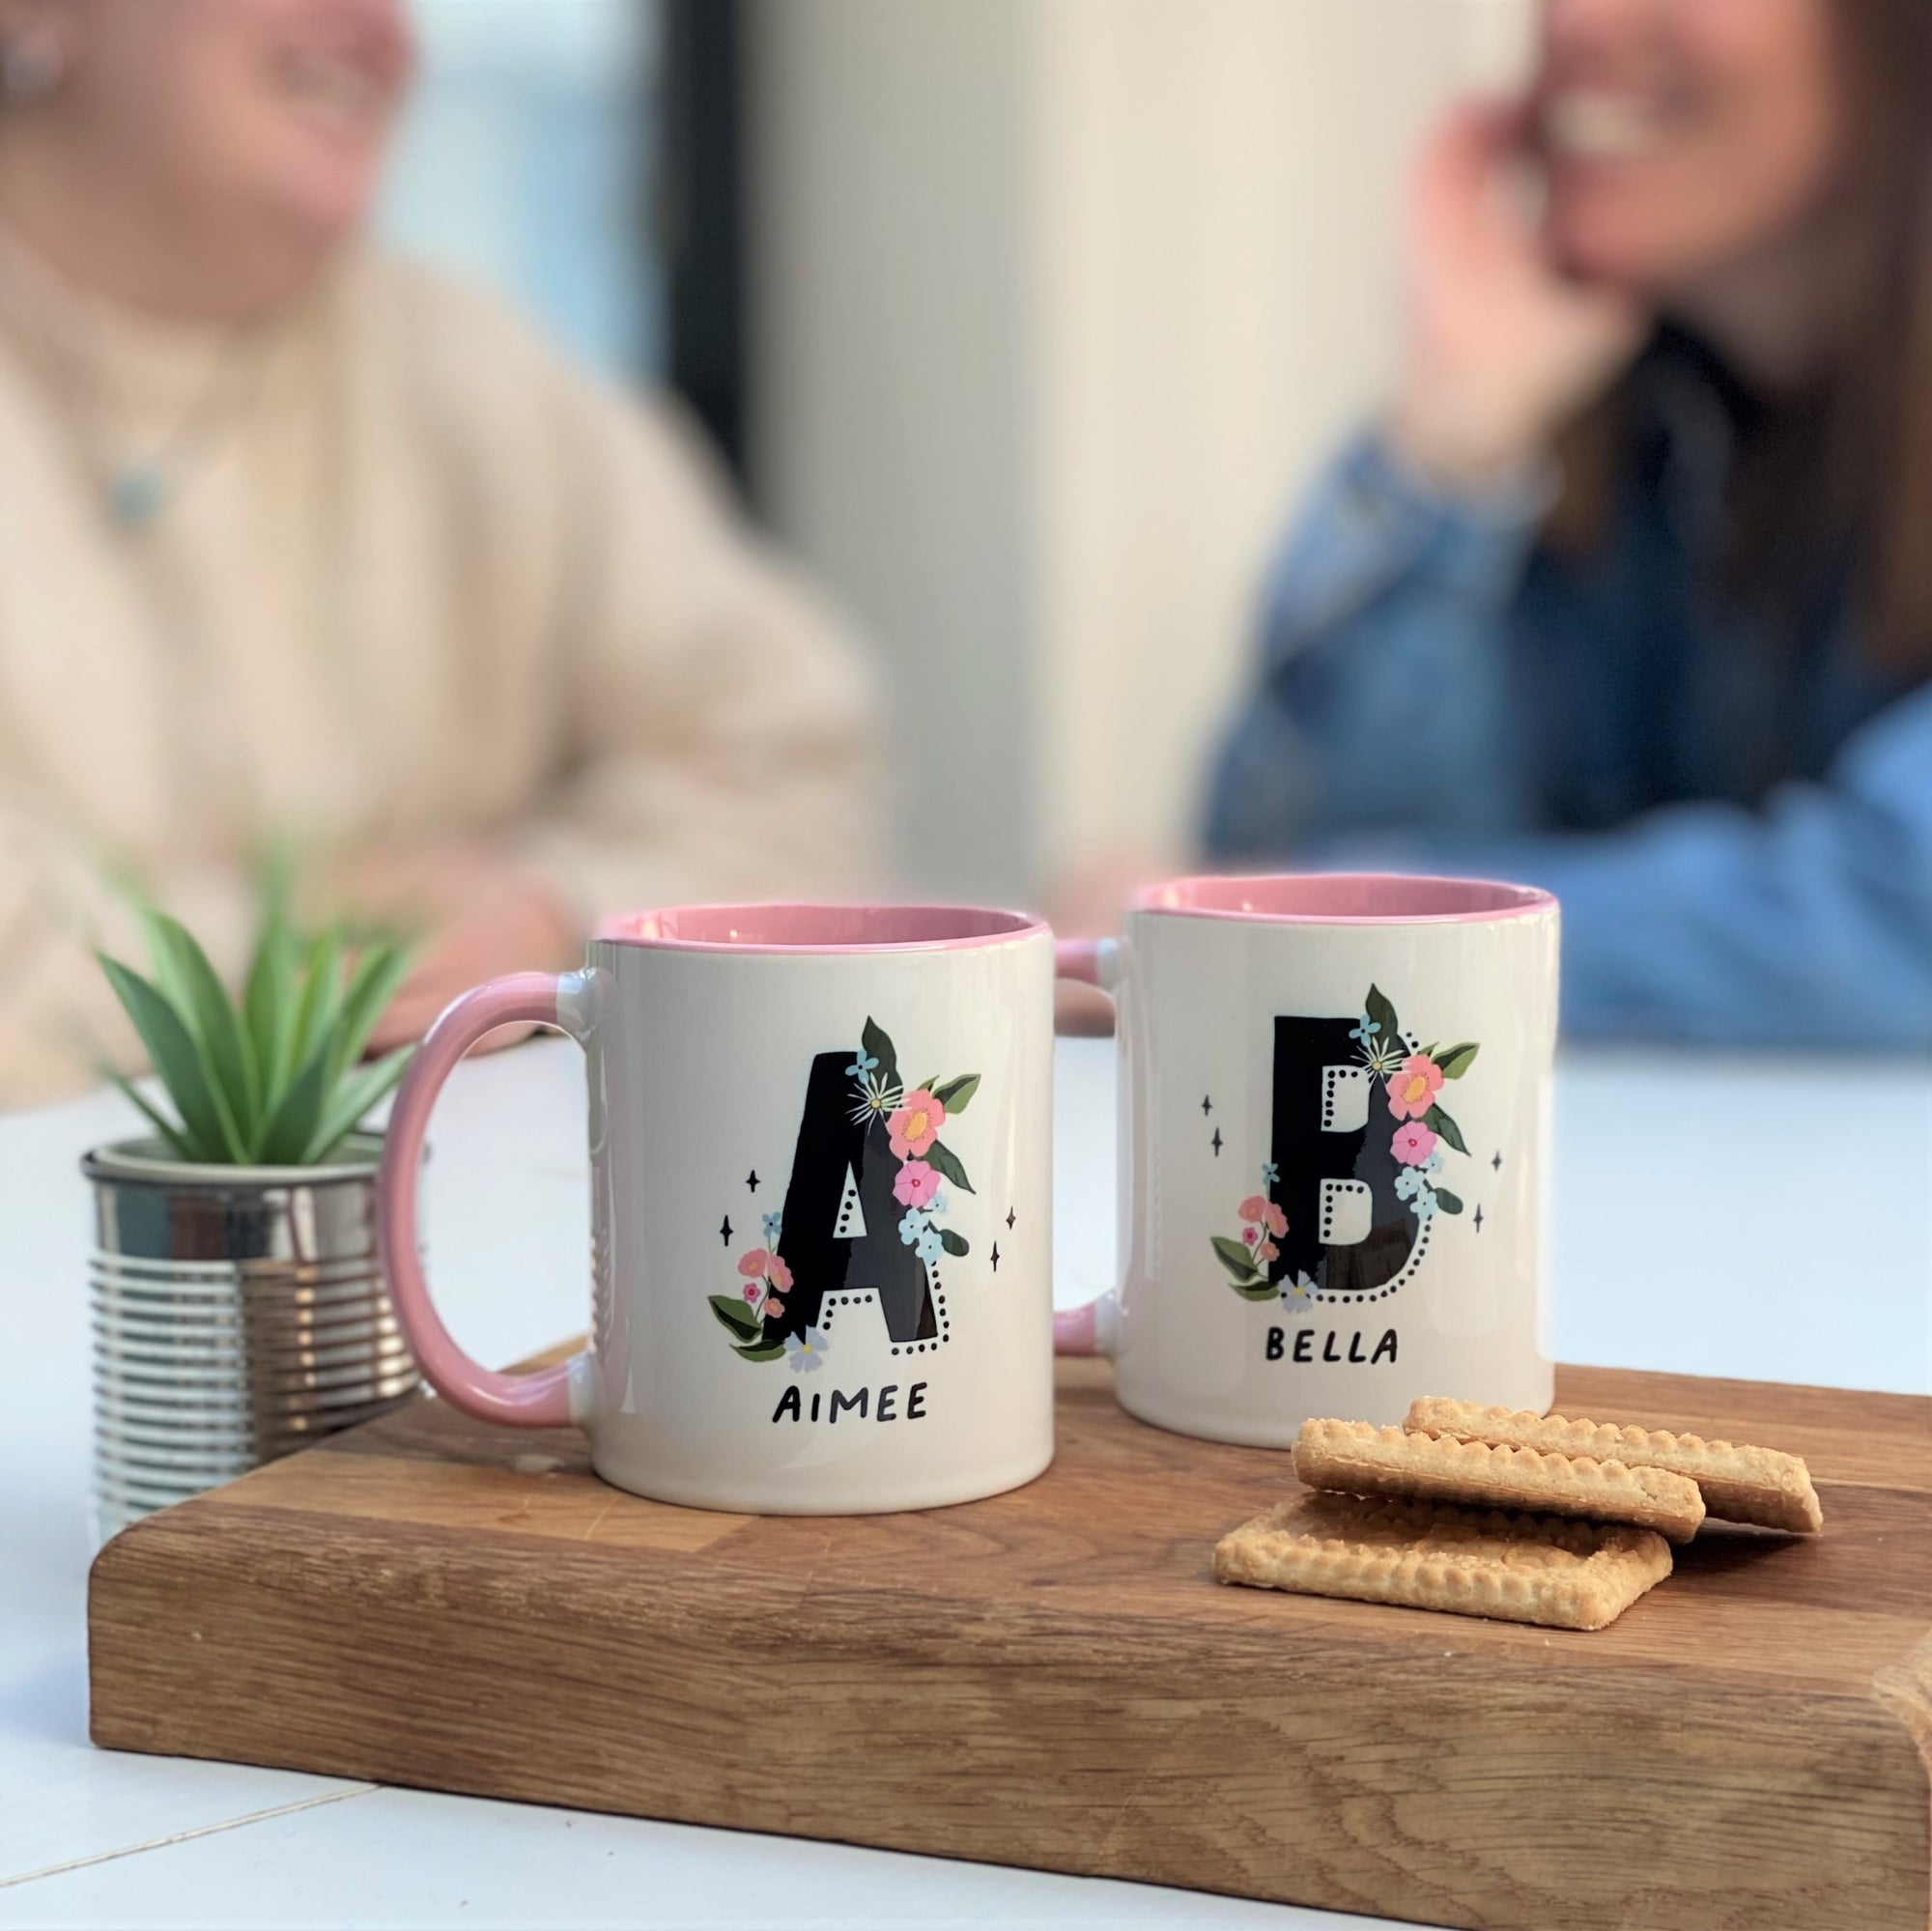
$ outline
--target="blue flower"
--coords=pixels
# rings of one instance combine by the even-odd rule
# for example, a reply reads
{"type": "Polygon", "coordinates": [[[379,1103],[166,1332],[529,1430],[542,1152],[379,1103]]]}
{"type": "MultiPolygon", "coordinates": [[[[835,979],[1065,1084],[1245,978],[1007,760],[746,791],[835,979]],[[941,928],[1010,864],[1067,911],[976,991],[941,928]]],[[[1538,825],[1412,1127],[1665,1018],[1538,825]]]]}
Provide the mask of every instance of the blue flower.
{"type": "Polygon", "coordinates": [[[879,1063],[877,1057],[867,1054],[862,1048],[853,1064],[845,1069],[847,1074],[862,1080],[878,1066],[879,1063]]]}
{"type": "Polygon", "coordinates": [[[950,1206],[950,1198],[942,1189],[935,1192],[926,1209],[929,1214],[936,1216],[944,1213],[950,1206]]]}
{"type": "Polygon", "coordinates": [[[899,1223],[899,1233],[903,1244],[914,1245],[926,1231],[929,1225],[930,1215],[917,1208],[909,1208],[899,1223]]]}
{"type": "Polygon", "coordinates": [[[776,1246],[781,1236],[782,1216],[781,1211],[766,1212],[762,1217],[764,1242],[768,1248],[776,1246]]]}
{"type": "Polygon", "coordinates": [[[1418,1218],[1427,1219],[1435,1209],[1435,1190],[1426,1168],[1405,1168],[1396,1176],[1395,1189],[1399,1197],[1409,1202],[1418,1218]]]}
{"type": "Polygon", "coordinates": [[[1272,1186],[1279,1182],[1279,1170],[1276,1163],[1270,1162],[1264,1164],[1262,1170],[1264,1186],[1272,1186]]]}
{"type": "Polygon", "coordinates": [[[929,1228],[921,1234],[917,1242],[917,1252],[920,1260],[929,1264],[937,1263],[945,1252],[943,1241],[938,1232],[929,1228]]]}
{"type": "Polygon", "coordinates": [[[1357,1026],[1350,1031],[1350,1037],[1366,1045],[1381,1031],[1380,1026],[1364,1011],[1357,1026]]]}
{"type": "Polygon", "coordinates": [[[1296,1272],[1281,1284],[1280,1297],[1285,1307],[1292,1313],[1306,1319],[1312,1319],[1317,1305],[1316,1282],[1304,1272],[1296,1272]]]}

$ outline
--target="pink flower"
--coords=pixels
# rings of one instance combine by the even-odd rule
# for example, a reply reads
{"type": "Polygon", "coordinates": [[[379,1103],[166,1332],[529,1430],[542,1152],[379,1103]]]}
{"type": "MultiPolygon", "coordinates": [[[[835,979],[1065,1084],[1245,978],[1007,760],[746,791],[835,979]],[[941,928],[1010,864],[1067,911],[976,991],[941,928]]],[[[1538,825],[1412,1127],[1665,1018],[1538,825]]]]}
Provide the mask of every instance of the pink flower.
{"type": "Polygon", "coordinates": [[[784,1311],[783,1304],[775,1297],[766,1300],[764,1312],[768,1318],[776,1319],[782,1316],[784,1311]]]}
{"type": "Polygon", "coordinates": [[[752,1279],[761,1279],[768,1273],[772,1258],[766,1249],[762,1247],[747,1251],[737,1264],[740,1274],[752,1279]]]}
{"type": "Polygon", "coordinates": [[[1288,1233],[1288,1223],[1283,1209],[1276,1204],[1270,1202],[1265,1204],[1262,1218],[1269,1233],[1278,1238],[1288,1233]]]}
{"type": "Polygon", "coordinates": [[[945,1108],[928,1090],[922,1088],[907,1095],[901,1107],[891,1115],[888,1122],[891,1150],[902,1161],[926,1154],[947,1119],[945,1108]]]}
{"type": "Polygon", "coordinates": [[[774,1253],[770,1255],[765,1275],[772,1290],[789,1290],[793,1284],[792,1272],[781,1257],[774,1253]]]}
{"type": "Polygon", "coordinates": [[[1273,1241],[1264,1241],[1257,1251],[1257,1258],[1264,1263],[1271,1263],[1278,1258],[1279,1250],[1273,1241]]]}
{"type": "Polygon", "coordinates": [[[923,1208],[928,1206],[939,1189],[941,1177],[937,1170],[922,1160],[911,1159],[901,1166],[894,1181],[894,1196],[898,1203],[909,1207],[923,1208]]]}
{"type": "Polygon", "coordinates": [[[1434,1061],[1421,1054],[1410,1054],[1388,1082],[1388,1103],[1391,1114],[1398,1119],[1419,1120],[1430,1110],[1443,1083],[1443,1073],[1434,1061]]]}
{"type": "Polygon", "coordinates": [[[1260,1230],[1258,1226],[1250,1225],[1243,1228],[1243,1239],[1249,1246],[1254,1246],[1260,1238],[1260,1230]]]}
{"type": "Polygon", "coordinates": [[[1268,1204],[1264,1196],[1258,1194],[1247,1199],[1239,1207],[1239,1216],[1243,1221],[1259,1223],[1264,1218],[1268,1204]]]}
{"type": "Polygon", "coordinates": [[[1416,1167],[1424,1165],[1438,1145],[1438,1136],[1427,1127],[1413,1121],[1397,1130],[1390,1146],[1395,1157],[1406,1166],[1416,1167]]]}
{"type": "Polygon", "coordinates": [[[764,1292],[762,1284],[754,1282],[747,1284],[743,1290],[743,1297],[749,1302],[756,1302],[764,1292]]]}

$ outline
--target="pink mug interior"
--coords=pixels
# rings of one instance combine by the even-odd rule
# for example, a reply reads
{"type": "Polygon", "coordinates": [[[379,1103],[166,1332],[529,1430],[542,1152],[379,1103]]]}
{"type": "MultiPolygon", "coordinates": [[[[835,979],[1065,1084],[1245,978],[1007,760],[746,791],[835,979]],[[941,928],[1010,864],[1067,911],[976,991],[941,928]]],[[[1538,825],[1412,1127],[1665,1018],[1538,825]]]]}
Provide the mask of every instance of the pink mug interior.
{"type": "Polygon", "coordinates": [[[804,953],[950,950],[1001,944],[1048,932],[1044,923],[1022,913],[972,906],[805,903],[754,903],[676,906],[619,916],[601,926],[596,936],[603,941],[674,950],[804,953]]]}
{"type": "Polygon", "coordinates": [[[1330,924],[1372,923],[1463,923],[1511,919],[1555,909],[1555,897],[1541,889],[1488,880],[1363,873],[1308,873],[1236,876],[1196,875],[1144,887],[1131,901],[1132,910],[1255,921],[1330,924]]]}

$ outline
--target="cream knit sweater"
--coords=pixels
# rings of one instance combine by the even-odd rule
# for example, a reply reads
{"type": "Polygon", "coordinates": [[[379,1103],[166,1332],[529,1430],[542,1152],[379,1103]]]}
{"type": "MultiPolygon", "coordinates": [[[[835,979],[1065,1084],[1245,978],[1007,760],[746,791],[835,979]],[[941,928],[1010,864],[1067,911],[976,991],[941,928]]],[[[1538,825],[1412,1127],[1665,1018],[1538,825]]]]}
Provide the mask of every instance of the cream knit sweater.
{"type": "Polygon", "coordinates": [[[102,309],[0,238],[0,1106],[43,1098],[85,1082],[100,1059],[138,1063],[88,949],[134,947],[108,871],[134,869],[235,969],[252,923],[249,861],[270,833],[328,857],[454,839],[485,841],[549,879],[587,923],[609,910],[689,898],[836,893],[864,886],[872,860],[871,678],[837,624],[737,522],[676,424],[587,378],[497,301],[434,273],[364,252],[341,262],[302,307],[246,340],[102,309]],[[146,529],[118,527],[105,499],[113,467],[172,445],[177,494],[146,529]]]}

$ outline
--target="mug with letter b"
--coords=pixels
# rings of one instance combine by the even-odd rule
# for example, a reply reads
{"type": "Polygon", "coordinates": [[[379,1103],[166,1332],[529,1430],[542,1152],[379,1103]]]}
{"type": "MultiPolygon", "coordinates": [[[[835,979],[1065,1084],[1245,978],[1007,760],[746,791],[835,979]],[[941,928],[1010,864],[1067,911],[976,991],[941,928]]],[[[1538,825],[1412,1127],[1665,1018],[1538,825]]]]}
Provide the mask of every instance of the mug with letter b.
{"type": "Polygon", "coordinates": [[[429,1382],[466,1413],[517,1426],[584,1426],[596,1473],[616,1486],[663,1501],[743,1512],[849,1514],[939,1506],[995,1493],[1037,1476],[1052,1459],[1051,1152],[1053,946],[1047,927],[1016,913],[937,906],[749,905],[682,907],[630,917],[591,943],[582,972],[511,975],[462,996],[436,1023],[405,1078],[392,1115],[383,1172],[383,1247],[397,1312],[429,1382]],[[463,1052],[497,1025],[522,1021],[559,1026],[585,1049],[589,1082],[593,1347],[562,1366],[519,1376],[486,1371],[459,1349],[433,1308],[417,1250],[415,1194],[425,1126],[438,1092],[463,1052]]]}
{"type": "Polygon", "coordinates": [[[1435,1395],[1547,1411],[1554,1393],[1548,1329],[1548,1135],[1557,1008],[1558,908],[1548,893],[1502,883],[1375,875],[1186,878],[1144,890],[1128,910],[1122,938],[1062,948],[1062,970],[1110,991],[1119,1009],[1121,1280],[1119,1290],[1055,1322],[1061,1351],[1112,1354],[1121,1405],[1141,1419],[1182,1433],[1247,1444],[1288,1446],[1311,1415],[1400,1423],[1413,1398],[1435,1395]]]}

